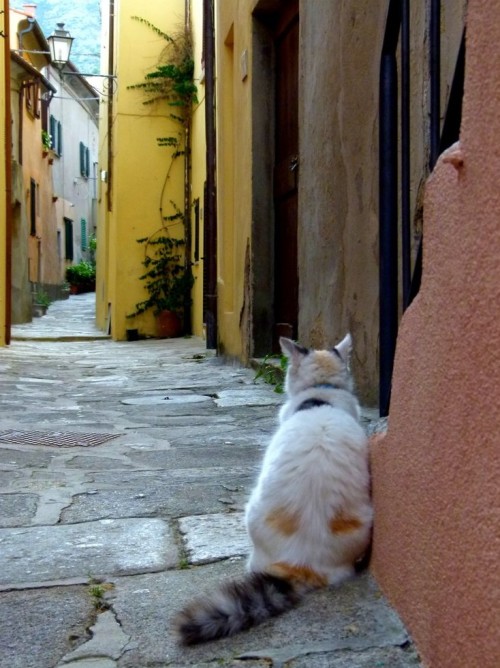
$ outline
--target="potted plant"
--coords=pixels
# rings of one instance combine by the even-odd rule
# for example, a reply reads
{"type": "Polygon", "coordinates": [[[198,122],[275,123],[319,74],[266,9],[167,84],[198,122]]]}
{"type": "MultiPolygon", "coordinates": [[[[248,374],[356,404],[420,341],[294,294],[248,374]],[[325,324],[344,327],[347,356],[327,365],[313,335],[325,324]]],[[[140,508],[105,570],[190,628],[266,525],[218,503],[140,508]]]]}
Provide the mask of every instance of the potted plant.
{"type": "MultiPolygon", "coordinates": [[[[194,79],[194,62],[192,36],[188,24],[180,25],[174,35],[167,34],[144,18],[131,16],[167,42],[155,67],[146,74],[142,82],[127,86],[128,89],[136,89],[144,94],[143,105],[160,105],[162,115],[167,112],[169,135],[156,138],[158,147],[169,149],[170,155],[166,178],[160,194],[160,204],[161,228],[147,238],[138,240],[145,245],[144,273],[141,277],[150,297],[136,305],[136,311],[129,318],[151,309],[157,319],[157,332],[160,337],[177,336],[183,331],[188,334],[191,330],[191,289],[194,282],[191,266],[188,260],[191,255],[191,185],[190,178],[191,128],[193,107],[197,102],[197,89],[194,79]],[[170,174],[176,161],[182,157],[184,159],[183,200],[183,211],[175,202],[180,192],[168,186],[170,174]],[[170,237],[167,228],[181,223],[183,230],[182,239],[170,237]],[[172,209],[172,215],[164,215],[167,210],[165,202],[167,195],[172,209]]],[[[137,334],[136,330],[128,330],[128,332],[137,334]]]]}
{"type": "Polygon", "coordinates": [[[42,140],[42,153],[43,157],[46,157],[52,147],[52,141],[51,136],[46,130],[42,130],[41,136],[42,140]]]}
{"type": "Polygon", "coordinates": [[[95,267],[92,263],[82,260],[78,264],[72,265],[66,268],[65,277],[70,286],[70,294],[77,294],[95,291],[95,281],[96,277],[95,272],[95,267]]]}
{"type": "Polygon", "coordinates": [[[34,317],[40,317],[46,314],[48,308],[52,302],[47,293],[43,291],[39,290],[33,295],[32,313],[34,317]]]}
{"type": "Polygon", "coordinates": [[[159,338],[168,338],[178,336],[182,333],[183,325],[182,317],[186,309],[191,306],[191,291],[194,281],[190,268],[184,261],[183,247],[185,243],[183,239],[171,238],[163,228],[160,232],[136,241],[145,245],[145,256],[142,262],[145,271],[139,278],[143,281],[148,294],[148,298],[136,304],[135,311],[126,317],[132,318],[151,309],[156,318],[157,324],[157,334],[159,338]]]}

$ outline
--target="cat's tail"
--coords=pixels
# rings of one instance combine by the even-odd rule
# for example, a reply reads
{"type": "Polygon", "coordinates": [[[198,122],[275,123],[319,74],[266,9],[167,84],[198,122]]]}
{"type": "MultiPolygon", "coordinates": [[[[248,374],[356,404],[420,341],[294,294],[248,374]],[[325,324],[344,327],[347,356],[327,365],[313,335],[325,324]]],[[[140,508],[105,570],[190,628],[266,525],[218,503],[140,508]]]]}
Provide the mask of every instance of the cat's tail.
{"type": "Polygon", "coordinates": [[[272,617],[283,613],[295,606],[300,600],[306,589],[288,579],[264,573],[250,573],[240,579],[224,583],[210,595],[206,595],[196,599],[175,616],[174,625],[181,643],[185,645],[191,645],[228,636],[257,625],[272,617]]]}

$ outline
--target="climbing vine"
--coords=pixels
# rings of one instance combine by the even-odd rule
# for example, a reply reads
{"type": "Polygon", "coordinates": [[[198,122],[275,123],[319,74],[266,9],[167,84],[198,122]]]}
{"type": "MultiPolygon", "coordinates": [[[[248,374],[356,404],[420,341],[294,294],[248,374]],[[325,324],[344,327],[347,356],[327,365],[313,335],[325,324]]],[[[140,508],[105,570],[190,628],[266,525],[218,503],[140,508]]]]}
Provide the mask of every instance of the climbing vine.
{"type": "Polygon", "coordinates": [[[191,243],[190,226],[190,159],[191,127],[193,108],[197,101],[197,88],[194,82],[194,66],[192,36],[188,25],[184,26],[171,35],[166,33],[142,17],[132,16],[132,20],[139,22],[166,41],[165,46],[154,69],[146,74],[143,81],[127,87],[142,92],[145,97],[143,105],[166,104],[168,110],[167,117],[178,126],[177,133],[157,138],[158,147],[171,149],[170,160],[161,192],[159,209],[162,226],[146,238],[137,241],[145,246],[145,258],[142,264],[147,270],[140,278],[146,281],[145,286],[149,293],[149,298],[137,305],[134,315],[150,308],[156,313],[168,298],[169,290],[176,293],[175,301],[184,303],[184,330],[190,330],[189,309],[191,302],[190,290],[193,284],[190,256],[191,243]],[[163,204],[173,166],[180,157],[184,157],[184,198],[183,207],[169,197],[171,212],[168,216],[164,214],[163,204]],[[172,238],[168,231],[169,226],[179,222],[184,224],[184,236],[182,240],[172,238]],[[184,300],[179,299],[178,291],[182,288],[184,292],[184,300]],[[185,250],[182,258],[181,245],[185,250]],[[155,274],[153,282],[151,272],[155,274]]]}

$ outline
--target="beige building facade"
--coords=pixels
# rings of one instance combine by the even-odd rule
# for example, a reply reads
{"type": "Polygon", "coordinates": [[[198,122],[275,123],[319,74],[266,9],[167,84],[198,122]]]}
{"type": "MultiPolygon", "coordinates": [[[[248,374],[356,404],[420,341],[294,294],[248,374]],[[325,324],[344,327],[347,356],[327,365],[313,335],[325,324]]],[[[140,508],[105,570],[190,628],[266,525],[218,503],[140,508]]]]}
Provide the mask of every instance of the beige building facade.
{"type": "Polygon", "coordinates": [[[10,201],[7,213],[8,227],[6,231],[6,263],[9,267],[9,319],[13,324],[28,322],[40,311],[33,306],[41,301],[52,300],[67,296],[65,285],[65,269],[70,264],[90,257],[87,244],[96,227],[94,166],[97,162],[97,118],[99,105],[96,92],[71,64],[67,64],[63,73],[51,64],[48,43],[35,17],[35,6],[31,5],[22,10],[10,9],[9,70],[6,80],[10,139],[6,154],[10,186],[10,201]]]}
{"type": "MultiPolygon", "coordinates": [[[[11,141],[11,127],[9,110],[10,70],[10,46],[6,40],[2,40],[3,45],[0,49],[0,90],[3,92],[6,104],[0,105],[0,155],[2,161],[0,165],[0,347],[10,342],[10,264],[7,246],[10,235],[11,219],[11,161],[9,148],[11,141]]],[[[0,30],[6,35],[9,31],[9,23],[8,1],[4,0],[0,17],[0,30]]]]}
{"type": "Polygon", "coordinates": [[[11,50],[10,83],[10,115],[13,120],[12,127],[11,167],[12,171],[12,221],[10,246],[12,273],[12,323],[31,321],[33,294],[45,284],[60,285],[62,279],[57,258],[57,241],[55,237],[56,217],[53,200],[52,165],[49,160],[49,148],[43,144],[42,132],[47,128],[48,108],[46,101],[55,92],[55,88],[41,72],[49,64],[48,44],[35,18],[22,11],[10,10],[10,46],[11,50]]]}
{"type": "MultiPolygon", "coordinates": [[[[355,340],[354,370],[362,402],[376,406],[378,399],[379,302],[379,88],[381,55],[390,3],[386,0],[375,2],[366,0],[281,2],[277,0],[236,0],[230,3],[216,1],[217,95],[218,283],[218,340],[221,353],[246,361],[277,350],[277,337],[284,333],[312,346],[331,346],[350,330],[355,340]]],[[[421,234],[420,188],[428,173],[429,141],[427,125],[429,92],[424,74],[429,66],[427,53],[428,3],[411,3],[411,162],[412,264],[421,234]]],[[[465,2],[442,2],[441,15],[441,107],[444,116],[463,30],[465,2]]]]}

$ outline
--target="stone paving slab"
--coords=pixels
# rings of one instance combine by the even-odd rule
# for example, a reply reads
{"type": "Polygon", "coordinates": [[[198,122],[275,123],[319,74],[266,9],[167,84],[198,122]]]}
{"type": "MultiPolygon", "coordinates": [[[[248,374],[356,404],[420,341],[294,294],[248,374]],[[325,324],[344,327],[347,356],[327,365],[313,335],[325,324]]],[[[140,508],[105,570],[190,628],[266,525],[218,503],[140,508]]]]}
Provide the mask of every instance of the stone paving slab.
{"type": "Polygon", "coordinates": [[[215,399],[215,403],[220,407],[247,406],[280,405],[283,401],[283,397],[281,395],[269,392],[267,388],[260,388],[258,387],[249,393],[246,389],[236,389],[219,391],[215,399]]]}
{"type": "Polygon", "coordinates": [[[195,565],[216,561],[230,557],[248,555],[250,548],[250,542],[245,528],[243,511],[229,514],[213,514],[184,517],[179,520],[179,528],[183,536],[189,563],[195,565]]]}
{"type": "MultiPolygon", "coordinates": [[[[98,615],[96,621],[95,625],[90,628],[91,638],[86,642],[64,656],[61,662],[62,665],[68,666],[73,665],[81,667],[84,660],[89,661],[118,659],[126,649],[132,638],[124,633],[115,615],[112,611],[107,610],[98,615]]],[[[113,661],[112,665],[117,665],[113,661]]]]}
{"type": "MultiPolygon", "coordinates": [[[[329,589],[311,594],[295,609],[258,627],[230,638],[190,648],[179,647],[176,643],[170,625],[173,615],[183,604],[202,592],[208,592],[224,579],[241,575],[244,570],[244,559],[234,559],[191,569],[116,580],[109,597],[113,609],[121,622],[123,632],[137,639],[136,647],[129,650],[118,661],[118,666],[130,668],[147,665],[177,665],[181,666],[228,665],[238,657],[258,660],[255,665],[280,666],[311,665],[314,658],[332,657],[345,651],[369,653],[374,647],[380,650],[404,647],[408,641],[408,636],[400,621],[384,600],[372,579],[367,575],[352,580],[338,589],[329,589]]],[[[415,665],[412,663],[401,663],[401,667],[415,665]]]]}
{"type": "Polygon", "coordinates": [[[6,589],[11,585],[23,583],[38,583],[76,577],[99,577],[158,570],[177,566],[178,560],[178,551],[169,525],[160,519],[108,519],[89,523],[9,529],[0,529],[0,551],[2,555],[2,567],[0,571],[0,587],[6,589]]]}
{"type": "MultiPolygon", "coordinates": [[[[248,547],[241,515],[275,424],[282,397],[261,381],[255,382],[255,372],[214,357],[200,338],[116,342],[95,336],[94,295],[84,295],[50,307],[48,316],[24,327],[23,339],[0,351],[0,430],[117,433],[117,439],[90,447],[57,447],[28,444],[0,443],[0,527],[0,566],[0,668],[136,668],[193,667],[296,668],[332,666],[339,668],[414,667],[416,659],[403,626],[368,574],[337,589],[313,593],[294,611],[235,637],[188,649],[178,647],[170,629],[171,615],[200,591],[210,591],[222,578],[243,573],[248,547]],[[102,580],[107,592],[97,609],[90,593],[91,578],[102,580]],[[70,341],[75,334],[93,339],[70,341]]],[[[365,410],[364,422],[369,429],[375,416],[365,410]]]]}
{"type": "Polygon", "coordinates": [[[229,474],[224,470],[207,472],[202,470],[196,472],[185,470],[189,474],[188,482],[179,479],[175,482],[171,476],[160,475],[156,477],[149,475],[140,480],[137,476],[132,487],[119,483],[112,489],[101,489],[105,479],[110,480],[115,476],[101,476],[98,485],[93,485],[92,493],[83,493],[74,496],[71,505],[62,511],[61,522],[84,522],[102,518],[163,516],[164,517],[178,517],[185,514],[225,512],[230,507],[238,507],[247,496],[254,479],[250,473],[243,475],[229,474]]]}
{"type": "Polygon", "coordinates": [[[70,586],[44,589],[4,592],[0,592],[0,668],[47,668],[55,666],[63,656],[88,638],[88,627],[93,623],[95,612],[86,586],[70,586]]]}
{"type": "Polygon", "coordinates": [[[18,526],[29,526],[36,514],[38,502],[38,496],[34,494],[12,493],[10,494],[0,494],[0,528],[18,526]]]}
{"type": "Polygon", "coordinates": [[[32,323],[15,325],[10,329],[13,340],[23,340],[44,339],[65,341],[63,340],[109,339],[108,335],[97,328],[95,324],[95,293],[86,293],[81,295],[71,295],[65,300],[54,301],[44,316],[34,319],[32,323]]]}

